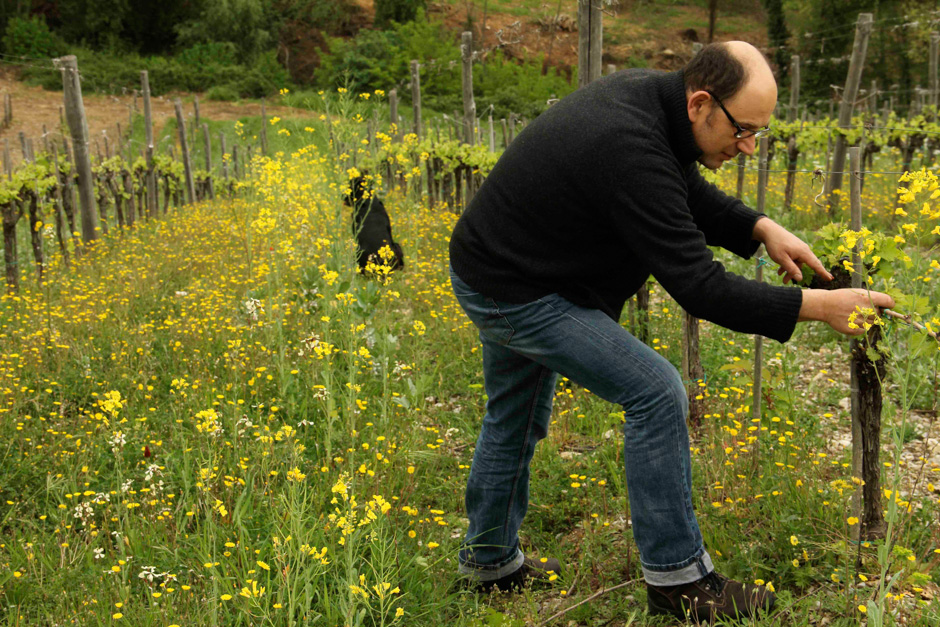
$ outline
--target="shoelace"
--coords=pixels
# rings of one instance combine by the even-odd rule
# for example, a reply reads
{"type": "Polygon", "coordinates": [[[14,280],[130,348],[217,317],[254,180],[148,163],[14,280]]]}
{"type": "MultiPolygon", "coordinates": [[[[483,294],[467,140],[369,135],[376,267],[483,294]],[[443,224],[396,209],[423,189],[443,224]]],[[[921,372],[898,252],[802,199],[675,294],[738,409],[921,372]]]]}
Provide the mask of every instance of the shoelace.
{"type": "Polygon", "coordinates": [[[714,589],[717,595],[721,596],[724,585],[724,579],[714,571],[713,571],[701,579],[705,583],[704,584],[714,589]]]}

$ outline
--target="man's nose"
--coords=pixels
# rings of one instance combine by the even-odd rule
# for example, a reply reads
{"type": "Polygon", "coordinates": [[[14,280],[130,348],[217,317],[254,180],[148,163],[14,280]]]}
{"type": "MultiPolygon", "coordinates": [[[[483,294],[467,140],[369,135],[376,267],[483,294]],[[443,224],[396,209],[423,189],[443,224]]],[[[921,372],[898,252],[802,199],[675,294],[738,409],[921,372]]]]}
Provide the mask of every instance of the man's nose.
{"type": "Polygon", "coordinates": [[[752,135],[752,136],[738,140],[737,145],[738,150],[751,157],[754,153],[756,148],[756,137],[752,135]]]}

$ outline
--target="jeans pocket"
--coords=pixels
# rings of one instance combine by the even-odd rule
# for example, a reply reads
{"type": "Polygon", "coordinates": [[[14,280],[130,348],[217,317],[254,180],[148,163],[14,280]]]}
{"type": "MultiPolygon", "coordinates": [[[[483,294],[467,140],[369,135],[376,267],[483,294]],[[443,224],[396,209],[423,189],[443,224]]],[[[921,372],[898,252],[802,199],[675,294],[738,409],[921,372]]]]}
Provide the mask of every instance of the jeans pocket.
{"type": "Polygon", "coordinates": [[[504,346],[508,345],[515,331],[515,329],[505,315],[500,311],[499,306],[494,299],[483,297],[488,304],[486,313],[482,320],[478,320],[471,318],[479,328],[488,338],[497,343],[504,346]]]}
{"type": "Polygon", "coordinates": [[[473,291],[466,293],[456,283],[454,292],[457,300],[461,307],[480,332],[489,339],[501,345],[508,344],[515,330],[505,315],[501,313],[498,305],[495,300],[473,291]]]}

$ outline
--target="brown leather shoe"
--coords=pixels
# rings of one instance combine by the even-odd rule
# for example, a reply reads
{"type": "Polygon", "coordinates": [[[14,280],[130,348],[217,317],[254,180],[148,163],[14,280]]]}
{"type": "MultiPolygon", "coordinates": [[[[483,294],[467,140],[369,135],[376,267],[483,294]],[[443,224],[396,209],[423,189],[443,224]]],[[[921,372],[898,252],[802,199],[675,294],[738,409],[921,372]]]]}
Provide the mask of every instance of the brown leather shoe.
{"type": "Polygon", "coordinates": [[[539,580],[546,581],[550,580],[551,576],[559,574],[561,567],[559,560],[552,558],[532,558],[526,557],[521,567],[514,572],[499,579],[477,583],[477,589],[482,592],[490,592],[495,588],[504,592],[517,591],[526,586],[529,580],[539,580]]]}
{"type": "Polygon", "coordinates": [[[669,614],[683,620],[687,618],[697,622],[710,623],[720,618],[737,620],[756,616],[760,612],[770,612],[775,602],[775,595],[765,587],[742,583],[713,572],[695,582],[674,586],[659,587],[647,584],[649,614],[654,615],[669,614]]]}

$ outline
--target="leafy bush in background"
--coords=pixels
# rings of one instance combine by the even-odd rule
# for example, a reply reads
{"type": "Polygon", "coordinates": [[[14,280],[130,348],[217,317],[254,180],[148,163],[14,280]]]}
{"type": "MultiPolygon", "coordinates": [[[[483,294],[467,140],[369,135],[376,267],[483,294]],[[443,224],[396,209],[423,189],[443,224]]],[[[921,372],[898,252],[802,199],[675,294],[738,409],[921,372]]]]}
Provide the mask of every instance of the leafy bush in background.
{"type": "MultiPolygon", "coordinates": [[[[417,20],[404,24],[393,23],[388,30],[363,30],[351,40],[331,39],[329,53],[324,55],[315,78],[318,87],[328,89],[343,86],[361,92],[398,87],[400,98],[409,99],[410,61],[415,58],[421,61],[421,87],[423,107],[436,111],[462,110],[460,50],[453,33],[447,30],[442,23],[428,21],[420,12],[417,20]]],[[[530,118],[543,111],[549,98],[561,98],[576,88],[552,71],[546,76],[541,76],[541,61],[536,60],[517,63],[506,58],[499,50],[486,59],[485,67],[478,63],[474,64],[474,90],[478,113],[493,104],[495,117],[505,117],[511,112],[530,118]]]]}
{"type": "Polygon", "coordinates": [[[206,98],[210,100],[231,102],[239,100],[239,93],[232,87],[227,85],[211,87],[206,93],[206,98]]]}
{"type": "Polygon", "coordinates": [[[346,85],[356,91],[388,90],[398,85],[400,93],[410,79],[410,61],[418,58],[422,63],[421,87],[423,102],[429,106],[439,98],[445,98],[460,90],[459,61],[460,53],[451,34],[438,22],[430,22],[421,14],[417,20],[405,24],[393,23],[389,30],[360,30],[356,37],[349,40],[334,38],[329,40],[330,51],[322,56],[321,65],[314,77],[317,86],[327,88],[346,85]],[[452,71],[455,66],[459,69],[457,75],[452,71]]]}
{"type": "Polygon", "coordinates": [[[539,59],[518,63],[504,57],[503,53],[498,50],[486,60],[485,66],[474,64],[474,92],[478,116],[482,116],[487,108],[492,105],[494,109],[494,118],[507,117],[510,112],[526,118],[532,119],[547,108],[549,99],[559,99],[575,90],[577,86],[577,70],[572,74],[572,85],[552,67],[545,76],[541,74],[542,61],[539,59]]]}
{"type": "MultiPolygon", "coordinates": [[[[218,62],[194,63],[193,55],[178,57],[145,57],[134,54],[120,56],[83,49],[72,49],[78,58],[84,89],[102,93],[122,93],[140,88],[140,70],[148,70],[151,94],[158,95],[173,91],[186,91],[203,92],[213,87],[224,88],[237,97],[259,97],[276,94],[280,89],[291,85],[287,72],[278,64],[274,51],[261,54],[253,65],[229,65],[218,62]]],[[[51,90],[62,90],[62,79],[58,72],[43,68],[24,68],[23,78],[51,90]]]]}
{"type": "Polygon", "coordinates": [[[234,45],[229,42],[212,42],[210,43],[199,43],[178,52],[175,56],[179,62],[189,66],[196,67],[216,64],[221,65],[237,65],[237,51],[234,45]]]}
{"type": "Polygon", "coordinates": [[[51,32],[43,16],[33,16],[28,18],[14,17],[7,22],[6,30],[3,36],[3,46],[5,54],[33,59],[39,59],[57,57],[66,54],[67,47],[63,40],[51,32]]]}
{"type": "Polygon", "coordinates": [[[202,0],[202,9],[198,18],[180,24],[176,29],[179,45],[190,46],[197,44],[224,43],[229,44],[235,52],[240,63],[247,64],[253,63],[261,53],[275,45],[279,18],[271,3],[260,0],[202,0]]]}
{"type": "Polygon", "coordinates": [[[392,22],[405,23],[414,20],[418,17],[419,12],[423,12],[426,8],[426,4],[425,0],[375,0],[375,25],[380,27],[385,26],[389,26],[392,22]]]}

